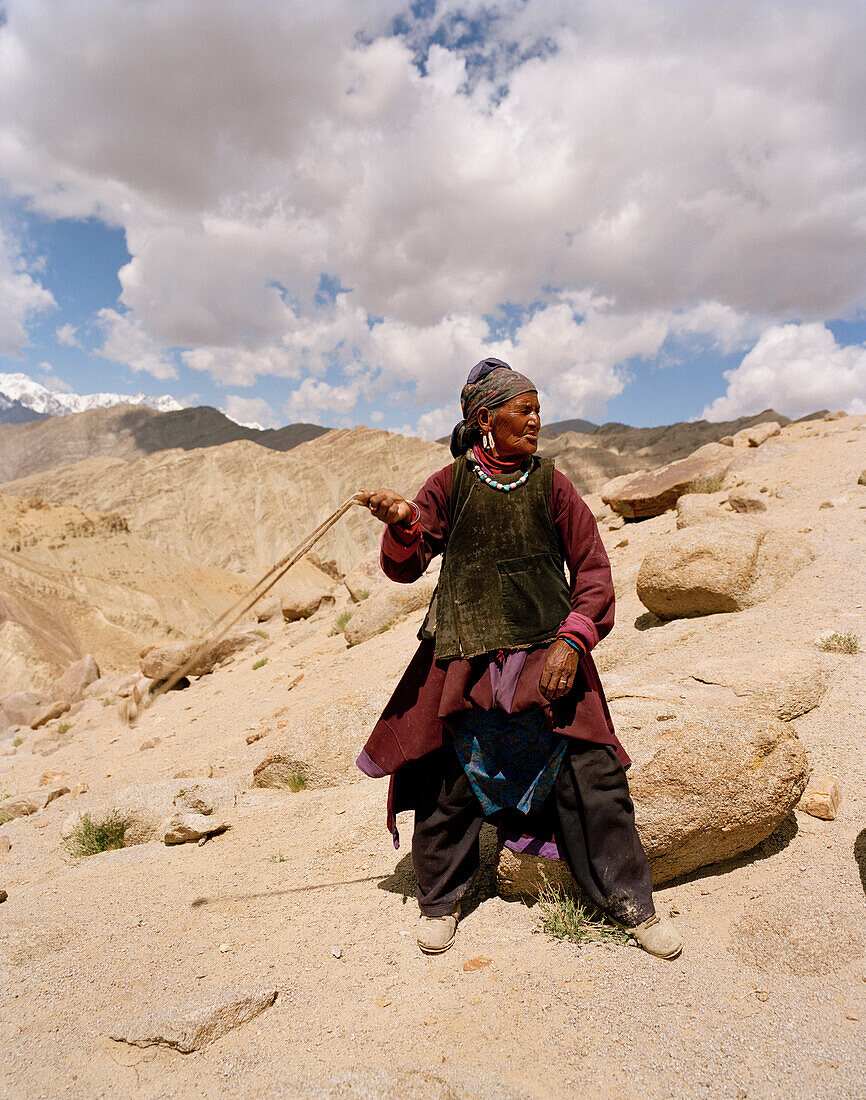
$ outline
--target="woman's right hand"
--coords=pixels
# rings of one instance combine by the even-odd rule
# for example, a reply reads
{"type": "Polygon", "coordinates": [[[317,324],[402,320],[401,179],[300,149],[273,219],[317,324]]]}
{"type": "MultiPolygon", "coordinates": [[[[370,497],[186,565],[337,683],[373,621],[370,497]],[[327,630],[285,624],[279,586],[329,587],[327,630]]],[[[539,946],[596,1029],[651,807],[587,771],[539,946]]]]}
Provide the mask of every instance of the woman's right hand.
{"type": "Polygon", "coordinates": [[[390,525],[395,524],[407,524],[412,520],[413,510],[409,503],[395,491],[387,489],[380,489],[374,491],[362,490],[356,494],[355,499],[370,509],[370,514],[382,522],[390,525]]]}

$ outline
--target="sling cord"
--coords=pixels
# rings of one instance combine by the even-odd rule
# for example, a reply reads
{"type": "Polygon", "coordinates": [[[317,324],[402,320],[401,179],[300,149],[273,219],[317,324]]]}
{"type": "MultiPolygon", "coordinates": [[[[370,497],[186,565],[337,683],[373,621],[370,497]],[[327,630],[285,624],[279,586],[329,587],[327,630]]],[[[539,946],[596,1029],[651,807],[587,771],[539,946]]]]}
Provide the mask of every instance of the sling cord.
{"type": "Polygon", "coordinates": [[[297,563],[354,504],[365,506],[353,495],[341,504],[339,508],[326,519],[293,550],[273,566],[243,595],[208,627],[204,640],[185,663],[148,694],[149,698],[141,700],[142,709],[152,704],[157,697],[173,688],[177,683],[191,672],[210,649],[225,637],[236,623],[256,605],[278,582],[293,565],[297,563]],[[226,623],[217,635],[213,634],[222,623],[226,623]]]}

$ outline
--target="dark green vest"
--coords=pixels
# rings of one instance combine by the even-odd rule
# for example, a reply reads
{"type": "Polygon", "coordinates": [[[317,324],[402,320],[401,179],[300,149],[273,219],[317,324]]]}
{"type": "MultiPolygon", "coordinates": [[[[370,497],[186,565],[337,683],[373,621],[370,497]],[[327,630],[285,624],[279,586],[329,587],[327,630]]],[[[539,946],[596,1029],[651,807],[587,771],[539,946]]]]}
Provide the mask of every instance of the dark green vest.
{"type": "MultiPolygon", "coordinates": [[[[520,649],[554,639],[560,624],[570,611],[570,594],[564,571],[563,553],[550,510],[554,462],[540,459],[525,484],[510,493],[494,489],[481,482],[464,455],[452,464],[451,527],[436,593],[422,631],[422,637],[435,637],[435,659],[470,657],[503,649],[520,649]]],[[[520,471],[497,479],[505,484],[518,480],[520,471]]]]}

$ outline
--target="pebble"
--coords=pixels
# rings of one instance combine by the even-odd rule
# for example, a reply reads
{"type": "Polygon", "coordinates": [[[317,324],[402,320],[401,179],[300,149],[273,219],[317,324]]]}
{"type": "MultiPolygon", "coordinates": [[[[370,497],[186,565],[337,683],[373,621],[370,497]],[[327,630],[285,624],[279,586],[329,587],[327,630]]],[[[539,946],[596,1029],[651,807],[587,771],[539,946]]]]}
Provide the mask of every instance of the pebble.
{"type": "Polygon", "coordinates": [[[11,851],[11,843],[10,838],[6,835],[2,835],[0,838],[0,853],[5,853],[11,851]]]}
{"type": "Polygon", "coordinates": [[[331,948],[331,954],[333,958],[338,959],[342,958],[342,950],[340,946],[335,946],[331,948]]]}
{"type": "Polygon", "coordinates": [[[248,734],[246,737],[246,743],[249,745],[253,744],[266,736],[265,731],[258,730],[248,734]]]}
{"type": "Polygon", "coordinates": [[[0,889],[0,903],[5,902],[8,896],[7,892],[3,889],[0,889]]]}
{"type": "Polygon", "coordinates": [[[222,953],[228,953],[231,949],[229,943],[223,943],[219,945],[219,951],[222,953]]]}

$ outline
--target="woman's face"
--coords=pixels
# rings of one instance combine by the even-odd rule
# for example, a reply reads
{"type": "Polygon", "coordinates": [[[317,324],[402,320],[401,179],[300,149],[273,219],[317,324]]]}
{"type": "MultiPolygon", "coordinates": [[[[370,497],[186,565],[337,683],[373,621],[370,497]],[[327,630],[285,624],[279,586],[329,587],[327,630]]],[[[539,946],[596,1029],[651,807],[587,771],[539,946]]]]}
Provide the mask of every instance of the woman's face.
{"type": "Polygon", "coordinates": [[[486,409],[480,410],[478,420],[483,432],[492,431],[495,455],[499,457],[534,454],[538,445],[538,434],[541,424],[538,396],[536,392],[532,391],[518,395],[492,413],[486,409]]]}

